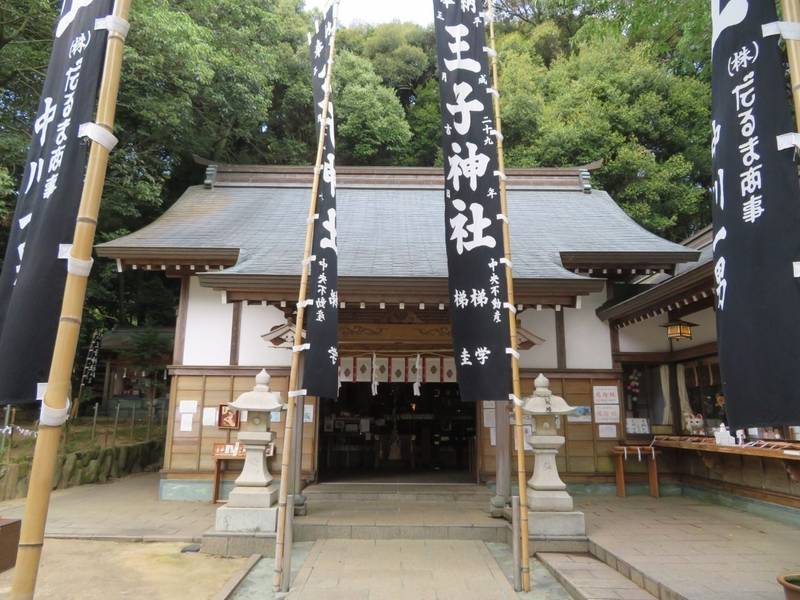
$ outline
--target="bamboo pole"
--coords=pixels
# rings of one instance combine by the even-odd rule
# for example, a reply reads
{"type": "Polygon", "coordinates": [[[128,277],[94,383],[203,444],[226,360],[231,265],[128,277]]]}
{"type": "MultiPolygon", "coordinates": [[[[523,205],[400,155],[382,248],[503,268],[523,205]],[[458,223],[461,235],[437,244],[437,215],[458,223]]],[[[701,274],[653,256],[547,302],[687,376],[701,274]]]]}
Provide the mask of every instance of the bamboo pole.
{"type": "MultiPolygon", "coordinates": [[[[307,262],[312,250],[314,227],[321,166],[323,155],[330,97],[335,45],[338,0],[334,0],[333,29],[331,36],[329,62],[326,75],[320,128],[311,189],[299,293],[295,324],[294,341],[296,345],[301,345],[305,314],[304,302],[306,298],[309,268],[307,262]]],[[[285,420],[280,479],[273,585],[274,592],[280,592],[284,566],[284,558],[287,518],[287,501],[290,479],[295,473],[292,467],[293,443],[295,420],[296,398],[289,394],[285,420]]],[[[298,382],[301,352],[293,352],[288,389],[290,393],[296,390],[298,382]]]]}
{"type": "MultiPolygon", "coordinates": [[[[521,406],[515,402],[514,407],[515,422],[514,427],[517,461],[520,510],[520,532],[522,576],[522,587],[525,592],[530,591],[531,584],[528,548],[528,514],[524,441],[523,415],[521,406]]],[[[514,350],[511,356],[512,368],[512,391],[516,399],[521,398],[521,389],[517,351],[517,333],[516,314],[510,311],[509,319],[510,347],[514,350]]],[[[488,16],[491,57],[492,87],[499,91],[498,63],[496,53],[494,17],[494,0],[488,0],[488,16]]],[[[507,295],[509,304],[515,307],[515,302],[511,261],[511,251],[509,225],[507,220],[503,220],[503,236],[506,264],[507,295]]],[[[498,158],[498,167],[501,174],[505,173],[501,117],[499,94],[493,94],[492,98],[495,120],[496,138],[498,158]]],[[[501,175],[499,183],[500,193],[501,212],[508,217],[507,191],[504,176],[501,175]]]]}
{"type": "MultiPolygon", "coordinates": [[[[800,40],[785,39],[787,50],[793,97],[797,130],[800,131],[800,40]]],[[[783,21],[800,22],[800,0],[782,0],[783,21]]]]}
{"type": "MultiPolygon", "coordinates": [[[[34,593],[43,543],[45,526],[61,431],[61,427],[40,424],[35,447],[10,598],[14,600],[32,600],[34,593]]],[[[88,278],[68,274],[44,402],[53,409],[63,409],[66,405],[70,387],[70,378],[74,363],[88,278]]],[[[91,258],[97,220],[108,162],[109,151],[98,143],[92,141],[73,240],[72,255],[79,260],[87,260],[91,258]]],[[[99,95],[96,123],[109,131],[113,130],[125,36],[113,31],[109,31],[99,95]]],[[[116,0],[113,15],[127,21],[132,0],[116,0]]]]}

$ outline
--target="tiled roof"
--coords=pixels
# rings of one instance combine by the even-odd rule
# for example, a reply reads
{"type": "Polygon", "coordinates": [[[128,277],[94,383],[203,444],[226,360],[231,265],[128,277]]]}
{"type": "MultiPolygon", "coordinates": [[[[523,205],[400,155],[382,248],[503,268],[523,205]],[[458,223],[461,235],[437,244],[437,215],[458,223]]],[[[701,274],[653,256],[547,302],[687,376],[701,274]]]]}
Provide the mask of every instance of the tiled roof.
{"type": "MultiPolygon", "coordinates": [[[[100,255],[114,257],[120,249],[239,249],[238,262],[223,272],[238,275],[298,275],[304,239],[309,187],[298,181],[281,183],[259,182],[240,183],[224,181],[210,188],[199,186],[192,187],[154,223],[134,233],[99,246],[100,255]]],[[[446,278],[444,203],[442,186],[426,184],[417,186],[389,181],[359,185],[352,175],[337,187],[340,277],[446,278]]],[[[515,278],[577,280],[587,279],[562,267],[561,252],[586,252],[640,254],[662,253],[674,257],[673,264],[685,259],[687,249],[649,233],[628,217],[604,191],[583,192],[576,186],[545,189],[530,185],[509,189],[509,210],[515,278]]]]}

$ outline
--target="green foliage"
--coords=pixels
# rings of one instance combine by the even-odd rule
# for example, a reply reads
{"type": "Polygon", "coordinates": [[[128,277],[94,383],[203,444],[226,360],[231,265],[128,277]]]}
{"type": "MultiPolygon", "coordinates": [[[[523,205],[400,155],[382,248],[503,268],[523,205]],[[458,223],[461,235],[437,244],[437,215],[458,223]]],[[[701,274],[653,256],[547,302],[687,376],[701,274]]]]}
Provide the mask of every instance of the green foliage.
{"type": "Polygon", "coordinates": [[[413,166],[442,164],[441,151],[441,143],[442,123],[440,106],[438,82],[434,76],[421,86],[413,102],[408,108],[407,117],[412,136],[408,146],[407,163],[413,166]]]}
{"type": "Polygon", "coordinates": [[[698,79],[676,75],[653,59],[654,50],[646,45],[632,45],[618,33],[608,34],[586,41],[572,53],[555,60],[550,69],[543,68],[517,43],[500,52],[506,66],[503,77],[505,131],[508,139],[508,159],[511,166],[559,166],[604,160],[606,166],[597,173],[597,179],[642,225],[670,238],[679,239],[697,227],[706,216],[705,189],[710,179],[710,161],[707,149],[710,96],[708,85],[698,79]]]}
{"type": "Polygon", "coordinates": [[[337,160],[341,164],[396,164],[399,158],[405,154],[407,145],[411,138],[411,132],[399,99],[393,90],[383,85],[368,59],[344,51],[338,54],[334,87],[336,119],[337,160]]]}

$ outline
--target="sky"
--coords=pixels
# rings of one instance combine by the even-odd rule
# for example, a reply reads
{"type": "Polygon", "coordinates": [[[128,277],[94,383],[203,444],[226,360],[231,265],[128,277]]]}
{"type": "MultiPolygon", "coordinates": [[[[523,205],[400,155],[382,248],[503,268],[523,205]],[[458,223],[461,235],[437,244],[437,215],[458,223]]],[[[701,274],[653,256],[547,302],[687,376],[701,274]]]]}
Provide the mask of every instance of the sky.
{"type": "MultiPolygon", "coordinates": [[[[347,27],[355,22],[362,22],[374,24],[378,23],[391,22],[395,20],[414,22],[423,25],[427,25],[433,22],[433,0],[341,0],[339,6],[339,23],[347,27]]],[[[328,3],[328,0],[306,0],[306,8],[321,8],[328,3]]]]}

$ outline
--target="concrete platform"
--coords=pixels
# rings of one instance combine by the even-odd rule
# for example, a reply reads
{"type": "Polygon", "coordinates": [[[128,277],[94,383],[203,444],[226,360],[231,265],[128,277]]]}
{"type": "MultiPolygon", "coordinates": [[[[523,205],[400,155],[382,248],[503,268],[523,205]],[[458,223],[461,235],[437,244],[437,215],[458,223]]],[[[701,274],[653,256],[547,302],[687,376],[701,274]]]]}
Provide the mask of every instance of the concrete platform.
{"type": "Polygon", "coordinates": [[[781,600],[784,595],[775,578],[780,574],[800,572],[800,554],[798,550],[800,527],[688,497],[674,497],[655,499],[648,497],[615,498],[576,496],[576,507],[585,513],[591,554],[661,600],[781,600]]]}

